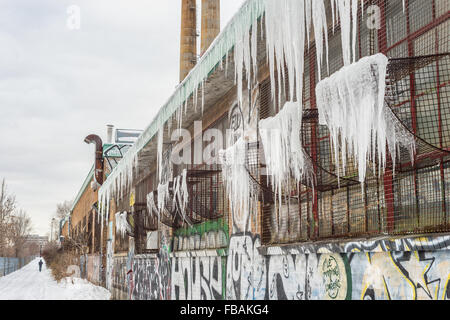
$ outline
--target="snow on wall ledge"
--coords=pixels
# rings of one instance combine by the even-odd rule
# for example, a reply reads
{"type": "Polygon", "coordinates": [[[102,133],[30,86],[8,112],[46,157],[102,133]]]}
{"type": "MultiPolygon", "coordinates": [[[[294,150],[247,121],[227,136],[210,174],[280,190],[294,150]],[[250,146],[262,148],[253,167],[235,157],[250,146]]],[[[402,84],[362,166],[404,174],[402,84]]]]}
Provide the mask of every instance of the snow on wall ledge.
{"type": "Polygon", "coordinates": [[[409,150],[412,158],[415,150],[415,139],[399,122],[385,104],[385,81],[388,58],[382,54],[377,54],[372,56],[362,58],[357,62],[344,67],[330,77],[319,82],[316,87],[317,106],[319,111],[319,124],[328,126],[336,167],[336,171],[339,176],[339,159],[342,159],[342,171],[346,173],[346,159],[348,153],[357,165],[360,183],[365,180],[367,165],[367,161],[372,161],[375,172],[375,162],[378,162],[378,169],[384,169],[387,161],[387,146],[391,155],[393,163],[395,163],[396,149],[402,146],[409,150]]]}

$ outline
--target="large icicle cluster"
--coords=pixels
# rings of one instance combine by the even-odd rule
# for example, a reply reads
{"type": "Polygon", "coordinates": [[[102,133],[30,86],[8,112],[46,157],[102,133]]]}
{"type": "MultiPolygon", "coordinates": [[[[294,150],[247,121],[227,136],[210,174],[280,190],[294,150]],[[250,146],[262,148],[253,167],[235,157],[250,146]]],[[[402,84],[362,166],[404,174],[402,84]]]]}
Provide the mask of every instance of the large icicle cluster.
{"type": "Polygon", "coordinates": [[[109,176],[104,182],[98,193],[99,202],[100,206],[99,209],[102,226],[103,228],[103,219],[109,220],[109,210],[110,202],[113,197],[117,199],[121,199],[126,195],[126,190],[130,190],[131,188],[134,177],[133,176],[134,169],[138,167],[138,157],[137,153],[133,154],[128,151],[126,155],[132,155],[128,157],[121,160],[114,169],[117,174],[109,176]]]}
{"type": "Polygon", "coordinates": [[[272,189],[279,199],[279,203],[281,203],[283,189],[289,195],[291,176],[298,183],[305,178],[311,182],[313,178],[313,170],[312,165],[309,159],[304,153],[300,138],[301,118],[299,117],[298,104],[293,102],[287,102],[282,109],[276,116],[261,120],[259,121],[260,134],[265,156],[267,173],[271,178],[272,189]]]}
{"type": "Polygon", "coordinates": [[[367,161],[378,162],[379,169],[385,168],[387,155],[386,150],[387,144],[392,157],[395,163],[395,149],[401,146],[408,148],[413,155],[414,150],[414,137],[406,131],[393,114],[386,110],[384,97],[385,93],[385,81],[388,58],[382,54],[377,55],[362,58],[357,62],[343,68],[331,76],[319,82],[316,88],[317,105],[319,112],[319,123],[328,127],[338,176],[340,159],[343,171],[345,173],[347,155],[353,156],[353,162],[357,164],[360,182],[365,181],[367,161]]]}
{"type": "Polygon", "coordinates": [[[239,138],[234,145],[225,150],[219,151],[219,157],[222,167],[222,174],[223,180],[226,186],[228,197],[233,218],[233,223],[239,226],[243,229],[246,227],[250,213],[255,212],[258,198],[257,188],[252,181],[246,166],[247,152],[247,143],[243,138],[239,138]]]}
{"type": "Polygon", "coordinates": [[[173,189],[173,193],[174,195],[172,201],[172,205],[174,206],[178,204],[179,208],[181,212],[183,221],[186,221],[186,211],[188,204],[189,200],[189,196],[187,184],[187,171],[188,170],[184,169],[181,175],[176,177],[174,180],[173,189]]]}
{"type": "MultiPolygon", "coordinates": [[[[291,100],[295,93],[297,94],[296,99],[299,103],[299,111],[301,114],[301,105],[303,88],[304,60],[305,49],[309,44],[310,33],[313,27],[319,73],[322,65],[324,42],[326,51],[328,52],[328,43],[327,26],[325,6],[323,0],[265,0],[265,12],[266,42],[272,89],[272,95],[275,99],[275,86],[276,80],[278,80],[279,90],[279,99],[281,99],[282,88],[286,65],[289,78],[289,93],[291,100]],[[275,70],[279,71],[277,76],[275,70]]],[[[326,55],[328,62],[328,53],[326,55]]]]}
{"type": "Polygon", "coordinates": [[[173,208],[177,207],[181,212],[181,216],[183,220],[189,223],[186,218],[186,210],[188,205],[189,197],[187,183],[187,171],[188,170],[184,169],[181,175],[176,177],[173,182],[172,191],[172,197],[171,195],[169,185],[170,183],[168,182],[164,184],[159,184],[157,188],[157,201],[155,204],[154,193],[152,192],[147,195],[147,208],[150,215],[152,216],[156,214],[159,220],[163,211],[168,203],[171,203],[173,208]]]}
{"type": "Polygon", "coordinates": [[[328,63],[328,41],[327,26],[340,20],[342,47],[345,66],[356,60],[357,15],[359,10],[358,1],[363,5],[362,0],[330,0],[332,12],[332,21],[326,21],[325,0],[247,0],[229,23],[214,41],[199,61],[160,110],[154,119],[112,172],[99,191],[100,206],[103,214],[109,211],[109,202],[112,197],[119,198],[132,181],[133,166],[137,166],[138,154],[159,132],[158,145],[158,163],[161,158],[161,133],[166,123],[170,134],[170,127],[172,120],[176,120],[180,128],[190,99],[197,110],[200,89],[202,109],[204,104],[205,82],[212,71],[219,66],[227,71],[230,53],[234,47],[235,80],[238,88],[237,92],[240,104],[242,103],[244,87],[243,82],[246,78],[248,88],[257,75],[258,35],[266,35],[266,45],[273,95],[276,91],[274,87],[277,79],[280,95],[285,73],[284,65],[289,74],[289,93],[292,101],[295,96],[299,106],[298,111],[301,118],[301,110],[305,49],[309,48],[311,34],[314,36],[319,79],[324,58],[328,63]],[[260,18],[265,18],[265,30],[258,30],[257,25],[260,18]]]}

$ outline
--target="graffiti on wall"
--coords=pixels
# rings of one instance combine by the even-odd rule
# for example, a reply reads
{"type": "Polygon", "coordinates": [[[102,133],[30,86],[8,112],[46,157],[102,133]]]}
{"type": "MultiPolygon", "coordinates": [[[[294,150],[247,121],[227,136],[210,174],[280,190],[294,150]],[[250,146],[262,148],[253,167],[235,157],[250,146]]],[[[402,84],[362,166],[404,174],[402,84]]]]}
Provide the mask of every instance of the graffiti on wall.
{"type": "Polygon", "coordinates": [[[92,254],[94,255],[88,255],[86,256],[87,266],[86,268],[87,272],[87,280],[94,283],[95,284],[100,284],[101,268],[101,257],[100,255],[96,255],[92,254]]]}
{"type": "Polygon", "coordinates": [[[261,300],[266,299],[291,300],[328,299],[332,300],[353,299],[394,299],[410,300],[429,299],[450,300],[450,250],[447,250],[448,237],[380,240],[348,243],[344,245],[333,244],[346,252],[329,251],[325,246],[309,247],[314,252],[302,253],[306,246],[292,247],[288,249],[279,247],[261,248],[260,236],[247,233],[237,233],[230,238],[227,255],[225,250],[210,251],[208,256],[206,251],[193,251],[177,252],[170,258],[168,245],[163,237],[159,254],[152,256],[133,256],[132,278],[126,265],[129,257],[116,258],[113,270],[114,287],[126,292],[132,288],[132,299],[172,299],[176,300],[193,299],[261,300]],[[444,250],[436,250],[436,246],[441,246],[444,250]],[[424,250],[409,250],[420,248],[424,250]]]}
{"type": "Polygon", "coordinates": [[[112,239],[108,239],[107,242],[107,250],[106,269],[106,288],[111,291],[112,286],[113,266],[113,243],[112,239]]]}
{"type": "Polygon", "coordinates": [[[424,251],[382,252],[359,254],[353,254],[351,260],[352,272],[355,278],[355,287],[352,293],[352,299],[389,300],[450,300],[449,282],[450,276],[450,255],[448,250],[428,252],[424,251]]]}
{"type": "MultiPolygon", "coordinates": [[[[328,251],[322,248],[319,253],[299,254],[288,254],[279,249],[278,254],[264,256],[259,253],[260,240],[258,236],[238,234],[231,238],[227,263],[226,292],[227,299],[274,299],[278,300],[289,299],[329,299],[333,300],[352,299],[401,299],[405,300],[426,299],[450,299],[450,254],[449,250],[431,251],[382,251],[382,245],[386,248],[387,243],[379,242],[374,245],[375,252],[355,252],[355,242],[352,246],[353,252],[341,253],[328,251]]],[[[392,240],[390,249],[396,243],[404,246],[407,242],[412,247],[414,240],[405,241],[403,238],[401,242],[392,240]]],[[[428,248],[434,247],[438,242],[442,244],[447,240],[434,240],[428,244],[428,248]]],[[[426,241],[422,237],[421,246],[427,247],[426,241]]]]}
{"type": "Polygon", "coordinates": [[[195,234],[183,236],[184,235],[176,236],[174,238],[174,251],[184,251],[199,250],[221,248],[227,246],[227,236],[223,230],[218,230],[216,231],[211,231],[200,234],[197,233],[195,234]]]}
{"type": "Polygon", "coordinates": [[[260,240],[259,236],[253,236],[249,234],[235,234],[230,240],[227,264],[226,281],[226,294],[227,300],[257,300],[264,299],[266,291],[266,279],[267,275],[265,257],[259,254],[258,249],[260,245],[260,240]]]}
{"type": "Polygon", "coordinates": [[[219,256],[206,256],[204,257],[174,257],[172,265],[172,299],[177,300],[219,300],[223,299],[223,293],[225,277],[224,278],[225,264],[225,257],[219,256]]]}
{"type": "Polygon", "coordinates": [[[178,230],[174,235],[173,244],[173,251],[186,251],[210,249],[222,248],[227,246],[228,242],[228,227],[226,221],[225,223],[222,217],[220,219],[208,221],[200,224],[194,225],[188,228],[178,230]]]}
{"type": "Polygon", "coordinates": [[[163,234],[160,243],[160,249],[158,254],[149,256],[145,255],[139,256],[135,256],[133,260],[133,287],[131,299],[136,300],[166,300],[170,299],[170,292],[171,288],[170,283],[171,279],[170,274],[171,273],[170,266],[169,247],[163,234]]]}
{"type": "Polygon", "coordinates": [[[281,247],[274,246],[270,247],[260,248],[260,253],[264,255],[285,254],[298,254],[321,253],[328,252],[341,253],[364,252],[386,252],[395,251],[399,252],[408,251],[433,251],[450,250],[450,236],[440,236],[438,237],[420,237],[389,239],[383,239],[359,241],[324,243],[313,243],[298,245],[299,244],[288,245],[281,247]]]}
{"type": "Polygon", "coordinates": [[[127,277],[127,256],[118,256],[113,258],[112,262],[111,273],[111,289],[110,289],[113,299],[118,300],[127,299],[128,297],[127,293],[129,285],[127,277]]]}

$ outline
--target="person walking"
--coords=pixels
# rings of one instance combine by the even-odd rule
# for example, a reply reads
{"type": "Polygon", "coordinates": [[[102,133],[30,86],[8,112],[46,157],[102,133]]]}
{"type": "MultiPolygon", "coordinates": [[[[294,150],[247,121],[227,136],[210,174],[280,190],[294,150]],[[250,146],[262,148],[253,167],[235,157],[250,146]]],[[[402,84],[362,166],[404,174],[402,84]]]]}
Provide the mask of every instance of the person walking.
{"type": "Polygon", "coordinates": [[[39,269],[40,273],[42,269],[42,263],[43,265],[42,258],[39,262],[39,269]]]}

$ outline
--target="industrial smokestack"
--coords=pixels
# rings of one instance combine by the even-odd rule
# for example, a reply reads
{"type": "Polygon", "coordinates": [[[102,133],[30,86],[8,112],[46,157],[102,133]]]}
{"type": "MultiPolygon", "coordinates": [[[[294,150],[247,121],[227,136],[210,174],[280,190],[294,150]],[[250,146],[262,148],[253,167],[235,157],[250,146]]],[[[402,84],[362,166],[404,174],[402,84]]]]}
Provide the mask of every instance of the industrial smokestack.
{"type": "Polygon", "coordinates": [[[106,143],[108,144],[112,144],[113,142],[113,135],[114,125],[107,125],[107,139],[106,143]]]}
{"type": "Polygon", "coordinates": [[[202,5],[201,12],[202,10],[201,25],[201,55],[203,55],[220,32],[220,0],[202,0],[202,5]]]}
{"type": "Polygon", "coordinates": [[[196,10],[196,0],[182,0],[181,30],[180,49],[180,82],[183,81],[190,71],[195,65],[197,60],[197,24],[196,17],[197,19],[196,10]]]}

